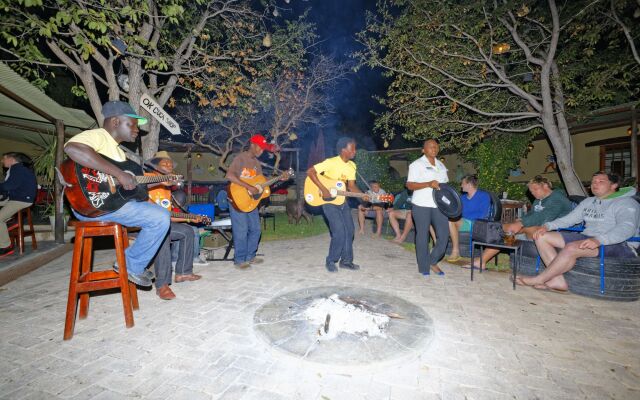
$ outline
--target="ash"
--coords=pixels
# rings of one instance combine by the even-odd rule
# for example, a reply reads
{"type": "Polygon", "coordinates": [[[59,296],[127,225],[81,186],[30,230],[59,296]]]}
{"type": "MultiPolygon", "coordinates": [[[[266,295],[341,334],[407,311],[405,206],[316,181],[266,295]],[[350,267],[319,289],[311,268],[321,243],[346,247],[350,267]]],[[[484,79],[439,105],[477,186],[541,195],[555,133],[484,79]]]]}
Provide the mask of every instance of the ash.
{"type": "Polygon", "coordinates": [[[356,335],[361,335],[364,340],[368,337],[372,337],[377,336],[385,338],[387,337],[384,331],[389,322],[390,318],[388,315],[375,312],[346,302],[340,299],[338,294],[334,294],[326,298],[314,300],[310,306],[305,310],[304,315],[311,323],[318,326],[318,333],[321,340],[328,340],[337,337],[340,333],[344,333],[356,335]]]}

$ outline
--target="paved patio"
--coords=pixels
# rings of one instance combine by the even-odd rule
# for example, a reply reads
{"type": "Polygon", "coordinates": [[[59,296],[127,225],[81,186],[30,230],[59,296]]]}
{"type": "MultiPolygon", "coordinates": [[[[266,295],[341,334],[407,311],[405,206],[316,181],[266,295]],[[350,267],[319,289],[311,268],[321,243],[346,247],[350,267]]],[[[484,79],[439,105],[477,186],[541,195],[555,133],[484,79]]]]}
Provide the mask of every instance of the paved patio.
{"type": "MultiPolygon", "coordinates": [[[[330,274],[322,267],[329,235],[314,238],[262,244],[260,251],[266,255],[266,263],[245,271],[235,270],[230,262],[214,262],[196,271],[204,276],[200,281],[172,285],[179,299],[167,302],[158,299],[153,291],[139,291],[140,303],[133,329],[125,329],[119,295],[112,294],[92,298],[88,319],[77,321],[73,340],[62,342],[70,253],[0,289],[0,399],[111,399],[134,398],[167,399],[304,399],[321,400],[366,399],[640,399],[640,303],[612,303],[521,288],[513,292],[506,273],[488,272],[470,283],[468,271],[445,263],[446,277],[418,275],[413,254],[388,241],[369,237],[356,238],[356,260],[364,269],[330,274]],[[252,325],[254,310],[274,296],[300,288],[331,285],[351,285],[385,291],[422,307],[434,321],[435,335],[432,343],[401,363],[345,368],[335,368],[294,359],[272,350],[255,335],[252,325]]],[[[112,252],[100,252],[96,261],[104,269],[110,265],[112,252]]]]}

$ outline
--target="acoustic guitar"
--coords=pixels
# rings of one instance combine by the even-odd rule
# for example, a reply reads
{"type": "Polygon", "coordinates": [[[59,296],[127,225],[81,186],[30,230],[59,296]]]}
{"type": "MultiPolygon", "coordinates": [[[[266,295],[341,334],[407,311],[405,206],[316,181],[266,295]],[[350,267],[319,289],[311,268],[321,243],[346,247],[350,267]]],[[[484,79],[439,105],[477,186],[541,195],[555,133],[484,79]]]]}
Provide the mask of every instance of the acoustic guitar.
{"type": "Polygon", "coordinates": [[[318,186],[308,177],[305,179],[304,190],[304,200],[311,206],[319,206],[326,204],[342,205],[345,201],[347,197],[363,198],[364,196],[368,196],[371,202],[376,203],[384,202],[388,203],[392,203],[394,199],[393,194],[387,194],[373,195],[365,193],[350,192],[346,190],[346,184],[339,180],[331,179],[319,174],[317,176],[321,183],[328,189],[332,196],[329,200],[322,197],[322,193],[318,186]]]}
{"type": "Polygon", "coordinates": [[[255,209],[262,199],[270,196],[271,192],[269,186],[281,179],[288,179],[294,175],[294,171],[291,169],[278,176],[268,180],[262,175],[257,175],[254,177],[240,179],[249,185],[262,187],[263,191],[260,193],[252,194],[244,187],[235,183],[230,183],[227,191],[230,202],[237,210],[244,212],[249,212],[255,209]]]}
{"type": "Polygon", "coordinates": [[[191,214],[175,212],[171,211],[171,217],[174,218],[178,218],[190,220],[190,222],[192,222],[198,224],[211,225],[211,220],[208,216],[204,215],[195,214],[191,214]]]}
{"type": "Polygon", "coordinates": [[[118,210],[129,201],[148,201],[148,191],[146,184],[182,180],[182,176],[176,175],[143,176],[142,168],[137,164],[128,160],[120,162],[101,156],[106,160],[134,176],[138,184],[133,190],[127,190],[112,176],[97,170],[83,166],[70,159],[65,160],[61,166],[65,194],[72,208],[79,213],[85,216],[94,218],[118,210]]]}

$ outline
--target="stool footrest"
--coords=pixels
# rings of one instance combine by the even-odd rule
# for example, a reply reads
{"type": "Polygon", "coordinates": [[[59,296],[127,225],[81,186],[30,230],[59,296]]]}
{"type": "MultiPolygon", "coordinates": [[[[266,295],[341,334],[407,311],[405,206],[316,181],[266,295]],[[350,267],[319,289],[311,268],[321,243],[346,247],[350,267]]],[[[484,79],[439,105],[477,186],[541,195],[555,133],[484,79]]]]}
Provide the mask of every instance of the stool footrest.
{"type": "Polygon", "coordinates": [[[120,288],[120,279],[108,279],[106,280],[83,282],[77,283],[76,288],[76,292],[81,293],[102,290],[117,288],[120,288]]]}
{"type": "Polygon", "coordinates": [[[78,281],[81,282],[96,281],[110,279],[118,279],[119,275],[116,271],[104,270],[102,271],[96,271],[87,273],[81,275],[78,281]]]}

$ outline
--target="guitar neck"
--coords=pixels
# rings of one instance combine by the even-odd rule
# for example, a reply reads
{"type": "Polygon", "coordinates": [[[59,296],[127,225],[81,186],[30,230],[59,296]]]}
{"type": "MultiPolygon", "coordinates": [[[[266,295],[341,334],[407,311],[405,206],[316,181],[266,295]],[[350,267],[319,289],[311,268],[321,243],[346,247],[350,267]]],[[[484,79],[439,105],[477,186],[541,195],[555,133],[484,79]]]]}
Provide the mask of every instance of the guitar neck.
{"type": "Polygon", "coordinates": [[[175,212],[171,212],[171,217],[175,218],[179,218],[184,219],[194,220],[198,218],[201,218],[201,216],[192,214],[183,213],[175,212]]]}
{"type": "Polygon", "coordinates": [[[362,198],[365,196],[367,196],[367,194],[363,193],[352,192],[346,191],[342,191],[338,190],[337,193],[338,195],[348,197],[362,198]]]}
{"type": "Polygon", "coordinates": [[[274,177],[266,181],[261,185],[263,186],[269,186],[273,184],[282,178],[285,175],[280,175],[275,177],[274,177]]]}
{"type": "Polygon", "coordinates": [[[146,176],[136,176],[136,181],[140,184],[146,184],[164,182],[169,181],[178,180],[178,176],[174,175],[150,175],[146,176]]]}

